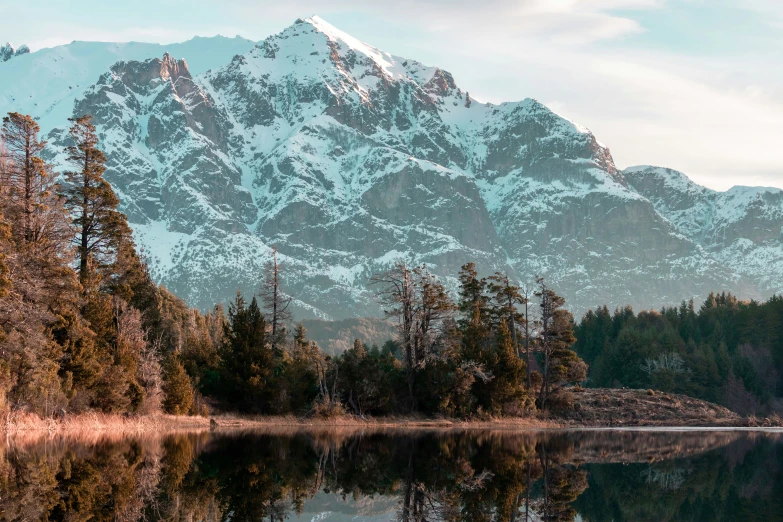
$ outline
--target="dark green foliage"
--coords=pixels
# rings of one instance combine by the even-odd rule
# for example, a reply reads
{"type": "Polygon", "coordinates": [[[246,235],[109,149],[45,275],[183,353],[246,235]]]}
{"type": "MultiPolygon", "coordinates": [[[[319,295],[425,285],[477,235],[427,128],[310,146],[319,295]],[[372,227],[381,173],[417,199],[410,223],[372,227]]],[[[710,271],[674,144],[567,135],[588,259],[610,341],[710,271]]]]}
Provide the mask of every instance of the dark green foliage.
{"type": "Polygon", "coordinates": [[[229,307],[228,320],[225,326],[223,342],[220,350],[222,386],[221,392],[227,401],[247,411],[268,413],[273,411],[273,385],[279,373],[271,346],[267,341],[267,324],[254,297],[248,306],[243,297],[239,294],[229,307]]]}
{"type": "Polygon", "coordinates": [[[617,310],[612,316],[605,307],[586,313],[576,330],[576,350],[591,366],[589,385],[594,386],[649,388],[685,394],[725,405],[741,413],[766,413],[771,400],[782,395],[783,353],[783,299],[776,296],[764,303],[738,301],[732,294],[709,294],[702,306],[697,311],[692,302],[684,302],[677,308],[665,308],[660,311],[644,311],[636,315],[628,308],[617,310]]]}
{"type": "Polygon", "coordinates": [[[395,380],[399,381],[401,366],[399,362],[389,353],[382,354],[376,346],[368,351],[358,338],[352,348],[344,353],[338,361],[339,375],[339,386],[341,390],[343,400],[354,413],[361,416],[368,414],[385,414],[394,413],[396,404],[395,389],[395,380]]]}

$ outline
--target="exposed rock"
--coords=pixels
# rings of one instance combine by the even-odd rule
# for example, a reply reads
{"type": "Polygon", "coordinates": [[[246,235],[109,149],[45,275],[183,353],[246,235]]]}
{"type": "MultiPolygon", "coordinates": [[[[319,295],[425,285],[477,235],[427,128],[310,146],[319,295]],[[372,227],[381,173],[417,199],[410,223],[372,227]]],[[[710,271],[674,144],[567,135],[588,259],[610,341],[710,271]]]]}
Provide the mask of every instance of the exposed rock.
{"type": "Polygon", "coordinates": [[[18,48],[14,48],[12,44],[9,42],[4,45],[0,47],[0,62],[4,62],[9,60],[14,57],[30,53],[30,49],[27,45],[23,45],[18,48]]]}

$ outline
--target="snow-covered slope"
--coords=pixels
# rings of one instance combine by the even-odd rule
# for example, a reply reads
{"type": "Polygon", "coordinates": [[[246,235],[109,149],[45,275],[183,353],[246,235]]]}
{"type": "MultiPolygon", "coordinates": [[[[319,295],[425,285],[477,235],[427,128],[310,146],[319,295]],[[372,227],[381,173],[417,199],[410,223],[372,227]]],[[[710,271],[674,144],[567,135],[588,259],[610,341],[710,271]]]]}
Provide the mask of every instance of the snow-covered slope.
{"type": "Polygon", "coordinates": [[[239,37],[231,38],[217,36],[208,38],[196,37],[186,42],[166,45],[133,42],[125,43],[108,43],[75,41],[69,44],[40,50],[32,54],[25,46],[18,48],[13,59],[5,62],[0,58],[0,114],[16,111],[35,116],[43,132],[48,132],[73,115],[74,104],[96,80],[118,61],[141,60],[162,56],[166,51],[175,56],[187,56],[193,75],[225,64],[235,55],[247,52],[254,44],[250,41],[239,37]],[[18,54],[24,47],[29,53],[18,54]]]}
{"type": "Polygon", "coordinates": [[[783,293],[783,190],[775,188],[736,186],[725,192],[719,192],[697,185],[680,172],[656,167],[640,166],[626,169],[624,174],[630,185],[641,195],[653,202],[657,211],[674,225],[679,232],[688,237],[708,251],[712,257],[749,281],[765,296],[783,293]]]}
{"type": "MultiPolygon", "coordinates": [[[[740,266],[705,238],[736,235],[730,244],[735,250],[749,241],[774,251],[781,241],[713,213],[720,204],[704,190],[677,176],[645,177],[635,171],[619,172],[608,150],[590,131],[555,114],[534,99],[496,105],[477,102],[446,71],[379,51],[315,17],[298,22],[217,66],[187,48],[164,55],[159,48],[108,57],[105,43],[79,54],[69,49],[69,71],[80,69],[79,91],[70,98],[47,88],[40,99],[57,99],[52,110],[19,103],[0,86],[0,109],[16,109],[46,115],[54,163],[61,166],[65,116],[93,113],[111,164],[107,176],[117,188],[140,245],[148,255],[155,277],[193,304],[204,308],[231,297],[238,289],[255,290],[271,245],[280,249],[287,289],[298,298],[299,314],[333,319],[378,313],[368,277],[400,258],[427,265],[453,285],[460,265],[473,260],[484,273],[502,270],[523,281],[546,275],[577,312],[599,304],[655,307],[725,289],[756,298],[781,285],[783,274],[760,275],[763,256],[755,253],[755,266],[740,266]]],[[[779,217],[758,207],[755,196],[736,194],[731,207],[747,218],[780,229],[779,217]]],[[[59,62],[33,53],[1,65],[39,58],[22,83],[35,82],[43,69],[59,62]]],[[[757,197],[770,202],[777,196],[763,191],[757,197]]]]}

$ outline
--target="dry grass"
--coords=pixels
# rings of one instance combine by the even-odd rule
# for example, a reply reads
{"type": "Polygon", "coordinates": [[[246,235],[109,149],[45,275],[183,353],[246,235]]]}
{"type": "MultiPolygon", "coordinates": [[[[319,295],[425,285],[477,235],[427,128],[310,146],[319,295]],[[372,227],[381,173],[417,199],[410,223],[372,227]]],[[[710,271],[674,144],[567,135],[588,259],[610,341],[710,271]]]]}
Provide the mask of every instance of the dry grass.
{"type": "Polygon", "coordinates": [[[524,430],[588,427],[656,426],[684,427],[691,426],[781,426],[781,418],[777,416],[759,420],[748,420],[720,406],[684,396],[644,390],[587,389],[577,394],[576,409],[562,418],[552,418],[545,415],[477,420],[430,418],[419,416],[359,417],[352,415],[343,415],[327,418],[302,418],[294,416],[242,416],[227,414],[210,417],[161,415],[145,416],[127,416],[93,413],[67,416],[61,419],[42,418],[32,414],[17,412],[3,414],[0,418],[0,429],[8,435],[16,437],[25,434],[55,434],[79,437],[93,437],[109,434],[162,434],[180,432],[196,432],[210,430],[317,431],[352,431],[389,429],[400,430],[524,430]]]}
{"type": "Polygon", "coordinates": [[[15,433],[33,431],[87,433],[98,432],[138,433],[198,429],[209,428],[209,418],[166,415],[140,416],[125,416],[92,412],[75,415],[68,415],[61,419],[49,418],[43,418],[33,414],[21,412],[9,412],[2,417],[1,430],[7,433],[15,433]]]}
{"type": "Polygon", "coordinates": [[[285,416],[242,416],[227,414],[210,417],[161,415],[147,416],[125,416],[91,412],[83,414],[66,416],[62,419],[44,418],[28,413],[12,412],[3,415],[0,429],[7,434],[38,432],[79,435],[110,432],[124,434],[162,433],[184,431],[199,431],[213,429],[244,429],[285,427],[325,429],[347,427],[363,428],[432,429],[492,429],[505,428],[534,429],[563,427],[563,423],[538,417],[506,418],[479,421],[411,416],[393,416],[376,418],[345,415],[327,418],[302,418],[291,415],[285,416]]]}
{"type": "Polygon", "coordinates": [[[686,396],[650,390],[622,389],[586,389],[578,395],[574,410],[567,415],[570,426],[600,426],[611,427],[634,426],[703,427],[742,427],[748,425],[746,419],[722,406],[686,396]]]}

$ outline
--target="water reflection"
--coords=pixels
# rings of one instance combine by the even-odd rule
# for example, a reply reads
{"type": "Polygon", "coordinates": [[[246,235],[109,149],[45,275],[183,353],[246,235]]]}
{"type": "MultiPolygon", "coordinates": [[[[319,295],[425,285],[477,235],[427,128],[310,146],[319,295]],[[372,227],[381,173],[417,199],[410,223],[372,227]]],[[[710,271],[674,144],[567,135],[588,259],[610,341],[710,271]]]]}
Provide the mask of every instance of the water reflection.
{"type": "Polygon", "coordinates": [[[675,433],[651,432],[477,433],[394,432],[358,433],[257,433],[176,435],[160,438],[140,437],[84,443],[66,440],[10,441],[0,455],[0,510],[3,520],[167,520],[238,521],[327,520],[472,521],[575,520],[775,520],[783,518],[783,457],[778,434],[722,432],[675,433]]]}

